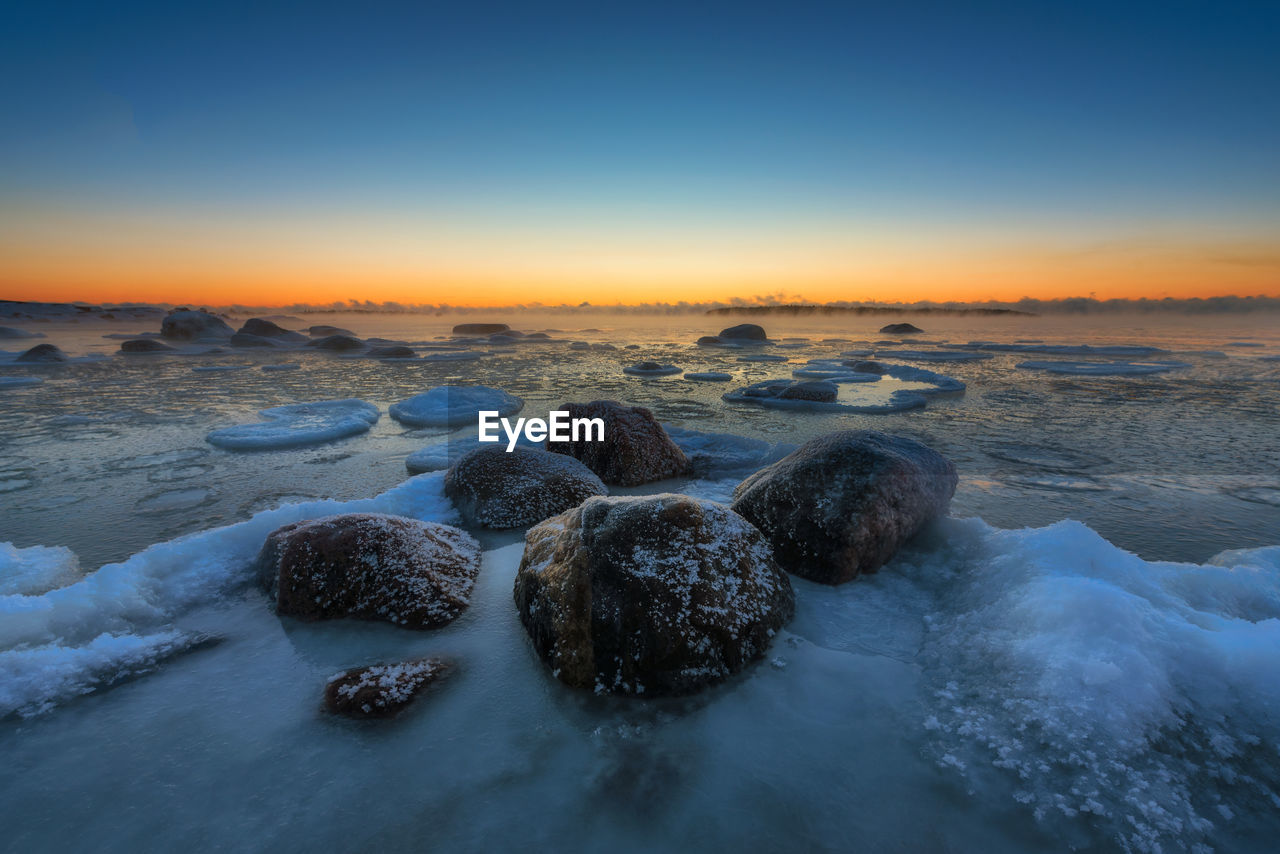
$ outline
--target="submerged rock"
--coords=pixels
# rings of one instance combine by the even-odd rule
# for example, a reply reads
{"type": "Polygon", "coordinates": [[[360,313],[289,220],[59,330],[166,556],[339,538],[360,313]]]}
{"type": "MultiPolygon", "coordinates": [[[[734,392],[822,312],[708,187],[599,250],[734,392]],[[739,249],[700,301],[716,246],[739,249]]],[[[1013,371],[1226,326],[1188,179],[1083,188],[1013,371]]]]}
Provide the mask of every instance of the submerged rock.
{"type": "Polygon", "coordinates": [[[195,340],[203,338],[229,339],[235,331],[220,317],[201,310],[175,309],[164,318],[161,325],[161,336],[173,340],[195,340]]]}
{"type": "Polygon", "coordinates": [[[478,335],[489,335],[497,333],[507,333],[510,329],[509,325],[504,323],[466,323],[455,325],[452,330],[452,335],[465,335],[469,336],[478,335]]]}
{"type": "Polygon", "coordinates": [[[589,441],[585,438],[567,442],[547,442],[547,450],[571,456],[583,462],[607,484],[633,486],[688,474],[691,465],[684,453],[668,436],[649,410],[639,406],[625,406],[615,401],[594,401],[586,404],[566,403],[560,409],[568,411],[570,418],[602,419],[604,426],[603,441],[589,441]]]}
{"type": "Polygon", "coordinates": [[[777,560],[789,571],[818,583],[837,584],[875,570],[891,558],[901,545],[932,519],[946,513],[957,484],[956,466],[923,443],[874,431],[842,431],[814,438],[786,457],[746,478],[735,490],[732,508],[759,528],[771,540],[777,560]]]}
{"type": "Polygon", "coordinates": [[[25,363],[61,363],[69,361],[67,355],[59,348],[53,344],[43,343],[30,348],[16,357],[15,361],[25,363]]]}
{"type": "Polygon", "coordinates": [[[732,340],[742,340],[763,341],[767,340],[766,332],[760,325],[745,323],[724,329],[719,333],[718,338],[732,340]]]}
{"type": "Polygon", "coordinates": [[[120,346],[120,351],[124,353],[150,353],[175,352],[175,348],[155,339],[135,339],[123,341],[120,346]]]}
{"type": "Polygon", "coordinates": [[[426,629],[448,624],[467,606],[480,563],[480,546],[468,535],[455,527],[403,517],[368,513],[354,513],[298,522],[279,528],[268,536],[256,561],[257,576],[276,602],[277,613],[312,620],[350,617],[386,621],[411,628],[426,629]]]}
{"type": "Polygon", "coordinates": [[[879,331],[883,334],[910,334],[921,333],[925,331],[910,323],[903,322],[889,324],[883,327],[879,331]]]}
{"type": "Polygon", "coordinates": [[[578,505],[589,497],[608,494],[605,485],[589,468],[574,458],[533,448],[517,446],[510,453],[503,447],[494,445],[469,452],[448,469],[444,483],[445,492],[469,523],[491,528],[516,528],[536,523],[578,505]]]}
{"type": "Polygon", "coordinates": [[[324,697],[326,709],[332,713],[358,719],[388,718],[397,715],[427,688],[449,672],[453,667],[447,662],[433,657],[386,665],[375,665],[343,671],[331,677],[326,685],[324,697]]]}
{"type": "Polygon", "coordinates": [[[260,318],[251,318],[244,323],[238,333],[245,335],[250,335],[283,343],[306,343],[309,338],[301,333],[288,330],[271,321],[260,318]]]}
{"type": "Polygon", "coordinates": [[[753,526],[723,505],[682,495],[667,494],[637,497],[594,498],[529,530],[513,593],[521,619],[537,651],[558,679],[571,686],[605,692],[658,696],[688,694],[727,677],[764,655],[775,632],[789,621],[794,611],[794,595],[788,578],[774,562],[767,541],[753,526]]]}
{"type": "Polygon", "coordinates": [[[307,347],[336,352],[344,352],[365,349],[367,345],[358,338],[343,334],[335,334],[314,339],[307,343],[307,347]]]}

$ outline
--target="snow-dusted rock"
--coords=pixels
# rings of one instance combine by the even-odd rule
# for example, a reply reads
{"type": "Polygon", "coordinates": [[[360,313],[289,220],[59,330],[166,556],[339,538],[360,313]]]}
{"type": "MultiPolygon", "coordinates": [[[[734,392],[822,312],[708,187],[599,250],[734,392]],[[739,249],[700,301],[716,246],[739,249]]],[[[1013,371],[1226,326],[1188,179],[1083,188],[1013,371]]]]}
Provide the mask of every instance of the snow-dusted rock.
{"type": "Polygon", "coordinates": [[[724,329],[716,336],[723,340],[738,341],[744,340],[755,341],[766,341],[767,337],[765,330],[760,326],[756,324],[745,323],[724,329]]]}
{"type": "Polygon", "coordinates": [[[732,508],[758,527],[771,540],[778,562],[791,572],[814,581],[835,585],[876,569],[892,557],[899,547],[930,520],[946,513],[957,484],[956,466],[927,446],[913,440],[874,431],[839,431],[810,440],[790,455],[748,477],[735,490],[732,508]]]}
{"type": "Polygon", "coordinates": [[[765,654],[774,633],[789,621],[794,611],[794,594],[787,576],[779,569],[762,534],[724,505],[683,495],[663,494],[638,497],[596,498],[530,529],[513,591],[519,615],[537,651],[558,679],[575,688],[649,696],[690,694],[739,671],[765,654]]]}
{"type": "Polygon", "coordinates": [[[271,450],[332,441],[366,432],[379,420],[379,410],[371,404],[355,399],[343,399],[294,404],[264,409],[259,412],[263,422],[233,426],[212,431],[205,437],[211,444],[232,450],[271,450]]]}
{"type": "Polygon", "coordinates": [[[67,355],[59,348],[53,344],[43,343],[32,347],[16,357],[14,362],[43,364],[64,363],[68,361],[67,355]]]}
{"type": "Polygon", "coordinates": [[[220,317],[201,310],[175,309],[163,319],[161,327],[161,337],[174,340],[195,340],[203,338],[229,339],[235,331],[220,317]]]}
{"type": "Polygon", "coordinates": [[[452,621],[468,604],[480,563],[480,550],[476,541],[457,527],[376,513],[353,513],[298,522],[277,529],[268,536],[256,561],[258,578],[276,602],[276,613],[313,620],[349,617],[385,621],[411,628],[434,628],[452,621]]]}
{"type": "Polygon", "coordinates": [[[649,410],[638,406],[626,406],[614,401],[594,401],[586,404],[566,403],[560,408],[569,412],[570,418],[602,419],[604,423],[604,437],[602,441],[588,441],[584,438],[577,441],[547,443],[547,450],[572,456],[583,462],[607,484],[633,486],[688,474],[689,462],[683,452],[668,436],[649,410]]]}
{"type": "Polygon", "coordinates": [[[176,352],[174,348],[156,339],[133,339],[124,341],[120,344],[120,352],[130,354],[144,354],[153,353],[176,352]]]}
{"type": "Polygon", "coordinates": [[[528,526],[576,506],[589,497],[607,494],[608,490],[598,476],[575,458],[538,449],[518,446],[509,452],[503,446],[489,445],[465,455],[447,471],[443,488],[464,518],[471,524],[492,528],[511,528],[528,526]]]}
{"type": "Polygon", "coordinates": [[[480,410],[497,411],[500,417],[507,417],[520,411],[524,405],[523,400],[502,390],[484,386],[463,386],[446,385],[436,387],[390,406],[389,413],[396,421],[411,427],[454,427],[469,423],[476,424],[480,410]]]}
{"type": "Polygon", "coordinates": [[[427,688],[448,673],[452,668],[448,662],[434,658],[426,658],[385,665],[375,665],[346,670],[332,676],[326,685],[324,696],[326,708],[332,713],[358,719],[390,718],[399,713],[427,688]]]}

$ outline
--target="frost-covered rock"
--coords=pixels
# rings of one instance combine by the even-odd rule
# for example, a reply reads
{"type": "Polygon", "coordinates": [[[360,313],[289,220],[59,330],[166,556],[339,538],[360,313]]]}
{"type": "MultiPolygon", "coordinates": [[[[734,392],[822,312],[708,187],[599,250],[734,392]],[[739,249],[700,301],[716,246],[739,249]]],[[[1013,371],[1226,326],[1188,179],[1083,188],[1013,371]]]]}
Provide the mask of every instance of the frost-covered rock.
{"type": "Polygon", "coordinates": [[[32,347],[17,356],[13,361],[21,363],[46,364],[64,363],[68,361],[67,355],[59,348],[52,344],[44,343],[32,347]]]}
{"type": "Polygon", "coordinates": [[[469,423],[476,424],[479,411],[497,411],[500,417],[507,417],[520,411],[524,405],[523,400],[502,390],[485,386],[463,386],[446,385],[436,387],[390,406],[389,413],[396,421],[411,427],[454,427],[469,423]]]}
{"type": "Polygon", "coordinates": [[[367,345],[356,337],[344,334],[334,334],[327,336],[316,338],[308,342],[306,346],[317,349],[335,352],[346,352],[365,349],[367,345]]]}
{"type": "Polygon", "coordinates": [[[775,632],[789,621],[794,611],[794,596],[788,577],[776,566],[765,538],[745,520],[721,504],[680,495],[666,494],[641,497],[591,498],[578,507],[530,529],[513,591],[520,617],[536,649],[558,679],[571,686],[605,692],[658,696],[692,693],[737,672],[764,655],[775,632]]]}
{"type": "Polygon", "coordinates": [[[904,322],[892,323],[882,327],[879,331],[883,334],[898,334],[896,335],[923,333],[924,330],[910,323],[904,322]]]}
{"type": "Polygon", "coordinates": [[[738,341],[742,340],[759,341],[767,340],[766,332],[760,325],[745,323],[721,330],[717,337],[723,340],[738,341]]]}
{"type": "Polygon", "coordinates": [[[275,530],[267,537],[255,565],[259,580],[275,600],[277,613],[313,620],[349,617],[385,621],[411,628],[434,628],[451,622],[467,606],[480,563],[480,546],[467,533],[448,525],[374,513],[353,513],[293,523],[275,530]]]}
{"type": "Polygon", "coordinates": [[[668,436],[649,410],[638,406],[625,406],[615,401],[594,401],[586,404],[566,403],[560,408],[569,412],[569,418],[603,419],[604,435],[603,441],[588,441],[585,437],[576,441],[547,443],[547,450],[574,457],[583,462],[607,484],[633,486],[687,474],[690,469],[689,461],[683,452],[668,436]]]}
{"type": "MultiPolygon", "coordinates": [[[[239,334],[254,336],[282,343],[300,344],[308,342],[308,336],[285,329],[272,321],[260,318],[251,318],[242,325],[239,334]]],[[[235,344],[234,337],[232,343],[235,344]]]]}
{"type": "Polygon", "coordinates": [[[791,572],[814,581],[836,585],[878,568],[893,556],[900,546],[932,519],[945,514],[957,484],[957,472],[953,463],[927,446],[914,440],[873,431],[840,431],[812,439],[787,457],[747,478],[735,490],[732,508],[758,527],[771,540],[778,561],[791,572]]]}
{"type": "Polygon", "coordinates": [[[503,446],[490,445],[465,455],[448,470],[445,480],[445,492],[469,523],[491,528],[511,528],[528,526],[576,506],[589,497],[608,494],[605,485],[590,469],[574,458],[533,448],[517,446],[509,452],[503,446]]]}
{"type": "Polygon", "coordinates": [[[120,346],[121,353],[137,354],[175,352],[174,348],[156,339],[134,339],[123,341],[120,346]]]}
{"type": "Polygon", "coordinates": [[[497,333],[507,333],[510,329],[509,325],[504,323],[466,323],[455,325],[452,330],[452,334],[456,336],[485,336],[497,333]]]}
{"type": "Polygon", "coordinates": [[[421,693],[451,670],[451,664],[440,659],[427,658],[386,665],[374,665],[342,671],[329,679],[324,693],[325,707],[332,713],[358,719],[388,718],[397,715],[421,693]]]}
{"type": "Polygon", "coordinates": [[[232,450],[271,450],[332,441],[366,432],[379,420],[379,410],[371,404],[355,399],[343,399],[286,405],[260,410],[263,422],[233,426],[212,431],[205,437],[211,444],[232,450]]]}
{"type": "Polygon", "coordinates": [[[164,318],[161,325],[161,336],[173,340],[195,340],[203,338],[229,339],[235,332],[221,317],[200,310],[175,309],[164,318]]]}

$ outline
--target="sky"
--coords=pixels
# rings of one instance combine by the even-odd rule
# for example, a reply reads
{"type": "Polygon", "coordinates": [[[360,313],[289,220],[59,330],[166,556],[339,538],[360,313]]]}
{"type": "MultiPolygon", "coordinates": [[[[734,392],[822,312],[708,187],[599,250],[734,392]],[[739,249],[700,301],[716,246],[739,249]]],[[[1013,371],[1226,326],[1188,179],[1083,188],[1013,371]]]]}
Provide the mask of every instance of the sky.
{"type": "Polygon", "coordinates": [[[391,4],[11,3],[0,19],[0,298],[271,305],[348,299],[474,305],[721,300],[770,294],[800,301],[1049,299],[1280,294],[1280,3],[1178,2],[969,3],[391,4]]]}

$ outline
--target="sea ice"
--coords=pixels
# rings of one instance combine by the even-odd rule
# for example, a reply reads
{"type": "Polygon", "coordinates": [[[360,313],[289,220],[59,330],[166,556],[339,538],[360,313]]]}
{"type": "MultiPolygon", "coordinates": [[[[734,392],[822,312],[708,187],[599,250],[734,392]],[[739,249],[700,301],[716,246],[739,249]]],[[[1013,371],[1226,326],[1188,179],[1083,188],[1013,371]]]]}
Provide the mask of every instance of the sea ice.
{"type": "Polygon", "coordinates": [[[672,375],[681,373],[681,369],[674,365],[668,364],[661,364],[654,362],[641,362],[623,368],[623,372],[629,375],[651,377],[672,375]]]}
{"type": "MultiPolygon", "coordinates": [[[[476,449],[494,447],[494,443],[489,442],[481,443],[477,436],[465,436],[431,444],[409,454],[405,460],[406,469],[412,474],[417,474],[446,469],[462,456],[476,449]]],[[[517,436],[516,445],[520,447],[543,448],[546,442],[531,441],[522,430],[517,436]]]]}
{"type": "Polygon", "coordinates": [[[773,354],[756,353],[738,357],[737,361],[744,362],[784,362],[788,361],[788,357],[783,355],[773,354]]]}
{"type": "Polygon", "coordinates": [[[524,404],[523,400],[502,390],[484,386],[461,386],[443,385],[391,405],[389,412],[392,418],[410,427],[456,427],[468,423],[476,423],[480,410],[497,411],[500,417],[507,417],[520,411],[524,404]]]}
{"type": "Polygon", "coordinates": [[[912,361],[939,362],[960,362],[984,360],[994,358],[991,353],[976,353],[953,350],[938,350],[934,351],[924,350],[906,350],[894,349],[891,355],[896,358],[912,361]]]}
{"type": "Polygon", "coordinates": [[[80,577],[78,559],[72,551],[64,547],[34,546],[20,549],[10,543],[0,543],[0,597],[17,594],[25,596],[38,595],[65,585],[80,577]]]}
{"type": "Polygon", "coordinates": [[[1141,363],[1116,361],[1107,363],[1067,361],[1028,361],[1017,364],[1020,369],[1047,371],[1051,373],[1084,376],[1140,376],[1166,372],[1191,367],[1188,363],[1171,361],[1141,363]]]}
{"type": "Polygon", "coordinates": [[[377,407],[358,399],[343,399],[294,404],[264,409],[258,414],[264,419],[261,423],[237,425],[212,431],[206,437],[211,444],[231,450],[273,450],[332,441],[366,432],[378,421],[379,413],[377,407]]]}

